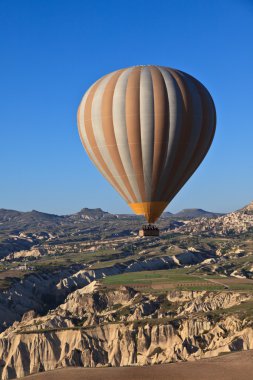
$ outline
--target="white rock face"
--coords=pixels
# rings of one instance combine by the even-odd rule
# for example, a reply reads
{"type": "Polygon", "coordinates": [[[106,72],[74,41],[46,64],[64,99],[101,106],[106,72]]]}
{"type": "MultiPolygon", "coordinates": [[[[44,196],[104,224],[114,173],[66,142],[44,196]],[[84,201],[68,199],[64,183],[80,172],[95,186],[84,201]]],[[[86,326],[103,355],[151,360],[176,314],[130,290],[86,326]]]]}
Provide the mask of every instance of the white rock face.
{"type": "Polygon", "coordinates": [[[12,253],[0,260],[3,261],[7,261],[20,259],[29,258],[35,258],[40,257],[47,254],[47,250],[44,248],[34,248],[30,250],[24,250],[17,252],[12,253]]]}
{"type": "Polygon", "coordinates": [[[43,370],[50,370],[61,367],[72,366],[94,367],[99,366],[116,366],[156,364],[182,360],[196,360],[201,358],[215,356],[222,352],[227,352],[239,349],[253,349],[253,328],[244,327],[240,321],[234,318],[227,318],[215,326],[205,319],[181,321],[176,327],[171,324],[161,324],[153,326],[148,324],[138,326],[134,324],[127,325],[117,324],[102,326],[86,330],[71,330],[46,332],[37,334],[33,333],[27,334],[14,334],[10,333],[7,337],[3,336],[0,341],[0,353],[2,360],[2,380],[8,380],[16,377],[19,378],[43,370]]]}
{"type": "Polygon", "coordinates": [[[131,272],[174,268],[178,267],[191,265],[202,262],[209,257],[209,253],[193,252],[186,250],[172,257],[171,256],[155,257],[145,260],[141,259],[132,261],[124,266],[119,264],[109,267],[92,270],[81,264],[75,267],[56,272],[38,274],[34,273],[27,276],[22,280],[13,284],[8,290],[0,291],[0,327],[7,327],[13,322],[21,319],[24,313],[32,309],[42,312],[44,307],[43,305],[51,298],[55,298],[55,302],[60,298],[67,295],[72,292],[72,289],[82,288],[97,279],[100,279],[110,275],[116,275],[125,272],[131,272]]]}
{"type": "Polygon", "coordinates": [[[195,360],[205,357],[215,356],[220,353],[253,348],[253,328],[246,320],[242,320],[234,315],[228,315],[216,320],[203,313],[214,311],[221,308],[225,309],[252,300],[252,295],[244,293],[198,291],[200,292],[182,291],[169,291],[166,297],[142,294],[130,288],[123,287],[109,291],[95,281],[85,287],[75,291],[66,298],[65,302],[44,316],[38,316],[33,312],[26,313],[21,322],[16,322],[0,335],[1,379],[6,380],[22,377],[33,373],[55,369],[60,367],[73,366],[93,367],[104,366],[145,365],[184,360],[195,360]],[[173,309],[173,318],[167,318],[173,309]]]}

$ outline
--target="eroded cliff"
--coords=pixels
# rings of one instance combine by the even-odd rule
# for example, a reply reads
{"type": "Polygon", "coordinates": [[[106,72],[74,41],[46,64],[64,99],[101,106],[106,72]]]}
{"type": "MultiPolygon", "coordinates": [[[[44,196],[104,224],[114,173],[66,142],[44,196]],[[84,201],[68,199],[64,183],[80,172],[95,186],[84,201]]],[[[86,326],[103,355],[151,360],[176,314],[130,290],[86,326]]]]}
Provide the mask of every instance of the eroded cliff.
{"type": "Polygon", "coordinates": [[[60,306],[41,317],[32,311],[25,314],[21,322],[16,322],[0,335],[1,379],[6,380],[22,377],[32,373],[68,366],[98,367],[103,366],[145,365],[197,359],[214,356],[231,351],[253,349],[253,328],[249,317],[236,312],[239,305],[251,305],[252,296],[246,293],[232,292],[206,292],[172,291],[161,294],[146,294],[127,287],[105,288],[95,281],[89,285],[70,294],[60,306]]]}

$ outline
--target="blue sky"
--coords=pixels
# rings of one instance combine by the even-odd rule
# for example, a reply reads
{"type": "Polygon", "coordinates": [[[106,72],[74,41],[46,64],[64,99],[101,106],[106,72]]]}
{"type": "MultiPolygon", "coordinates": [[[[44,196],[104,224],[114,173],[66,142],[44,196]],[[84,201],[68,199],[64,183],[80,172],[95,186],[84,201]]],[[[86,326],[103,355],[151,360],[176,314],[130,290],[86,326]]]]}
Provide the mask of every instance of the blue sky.
{"type": "Polygon", "coordinates": [[[0,48],[1,52],[0,69],[0,168],[1,172],[0,207],[27,211],[32,209],[61,214],[75,212],[84,207],[100,207],[111,212],[129,212],[129,208],[89,161],[79,140],[76,123],[76,110],[83,94],[92,83],[104,74],[120,68],[138,64],[154,64],[170,66],[187,72],[199,79],[209,90],[215,101],[218,119],[216,135],[211,149],[201,166],[171,203],[168,210],[174,212],[183,208],[198,207],[210,210],[227,212],[239,208],[253,200],[253,41],[253,0],[200,0],[129,1],[29,0],[0,0],[0,48]]]}

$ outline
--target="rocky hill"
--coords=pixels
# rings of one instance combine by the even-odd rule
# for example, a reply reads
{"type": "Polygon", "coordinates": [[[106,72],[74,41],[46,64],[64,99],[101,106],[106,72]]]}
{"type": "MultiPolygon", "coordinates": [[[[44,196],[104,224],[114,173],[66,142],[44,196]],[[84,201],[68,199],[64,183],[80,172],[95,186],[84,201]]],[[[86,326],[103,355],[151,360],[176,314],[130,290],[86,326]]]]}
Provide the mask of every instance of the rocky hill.
{"type": "MultiPolygon", "coordinates": [[[[78,212],[73,214],[60,216],[36,211],[26,212],[22,212],[11,210],[0,209],[0,258],[18,251],[29,249],[36,245],[47,242],[53,242],[57,243],[69,241],[83,241],[91,238],[91,235],[98,239],[105,236],[109,237],[128,236],[132,234],[136,234],[138,230],[144,222],[144,218],[133,215],[115,215],[104,211],[99,208],[95,209],[84,208],[78,212]]],[[[191,219],[200,214],[192,211],[181,215],[180,217],[167,212],[163,214],[160,223],[161,229],[168,228],[172,229],[182,224],[182,219],[191,219]]],[[[210,213],[201,210],[201,214],[209,217],[210,213]]]]}
{"type": "Polygon", "coordinates": [[[218,217],[214,218],[210,218],[203,217],[195,219],[184,225],[179,227],[178,231],[188,233],[203,233],[213,235],[219,235],[228,236],[232,235],[245,233],[253,230],[253,202],[237,211],[218,217]]]}
{"type": "MultiPolygon", "coordinates": [[[[33,271],[20,280],[14,278],[12,285],[0,292],[0,331],[1,331],[15,321],[19,321],[24,313],[30,309],[34,309],[38,312],[43,313],[47,312],[51,307],[57,305],[65,297],[73,291],[90,283],[91,281],[114,275],[143,271],[167,269],[178,268],[205,262],[207,260],[216,256],[211,251],[201,252],[193,252],[190,250],[183,250],[174,256],[146,257],[145,256],[127,260],[122,263],[115,263],[107,267],[106,262],[98,268],[92,268],[88,265],[81,264],[77,264],[53,270],[48,264],[48,271],[33,271]]],[[[34,259],[38,260],[38,251],[34,259]]]]}
{"type": "Polygon", "coordinates": [[[253,200],[252,202],[244,207],[240,210],[238,211],[246,212],[252,214],[253,214],[253,200]]]}
{"type": "Polygon", "coordinates": [[[195,360],[233,351],[253,348],[253,329],[251,324],[247,319],[231,314],[230,310],[242,303],[252,302],[252,295],[244,293],[235,293],[189,292],[175,291],[160,295],[144,294],[127,287],[108,290],[95,282],[67,296],[65,302],[44,316],[38,316],[33,312],[26,313],[21,322],[16,322],[0,335],[1,379],[6,380],[18,378],[34,373],[69,366],[95,367],[106,366],[146,365],[179,361],[184,360],[195,360]],[[221,308],[225,311],[214,318],[211,313],[221,308]]]}
{"type": "Polygon", "coordinates": [[[117,216],[104,211],[100,208],[95,209],[83,208],[78,212],[74,214],[65,216],[65,220],[72,220],[79,221],[84,219],[86,220],[90,220],[109,219],[115,219],[118,217],[117,216]]]}
{"type": "Polygon", "coordinates": [[[116,216],[108,213],[100,209],[91,209],[85,208],[75,214],[61,216],[39,212],[34,210],[30,212],[22,212],[11,210],[0,209],[0,258],[16,251],[27,249],[42,242],[54,239],[58,241],[65,240],[69,237],[75,235],[82,235],[82,231],[85,234],[96,231],[103,227],[103,223],[107,220],[112,221],[116,219],[116,216]]]}
{"type": "Polygon", "coordinates": [[[172,213],[173,217],[185,219],[191,219],[203,217],[208,218],[216,218],[216,217],[224,215],[225,214],[219,213],[217,213],[206,211],[202,209],[192,208],[194,209],[184,209],[177,213],[173,214],[172,213]]]}
{"type": "Polygon", "coordinates": [[[0,219],[1,229],[10,228],[21,230],[28,228],[42,228],[49,227],[53,225],[59,224],[61,220],[61,217],[57,215],[45,213],[34,210],[27,212],[21,212],[12,210],[0,209],[0,219]]]}
{"type": "Polygon", "coordinates": [[[15,211],[1,210],[0,239],[0,378],[4,380],[20,377],[40,371],[73,365],[92,367],[104,366],[145,365],[197,359],[214,356],[228,352],[252,348],[253,262],[253,204],[233,213],[221,216],[190,218],[196,215],[207,215],[203,210],[185,210],[184,217],[178,217],[165,213],[159,222],[161,233],[159,238],[139,238],[136,233],[142,222],[141,218],[129,215],[113,215],[98,209],[83,209],[76,214],[61,216],[33,212],[21,213],[15,211]]]}

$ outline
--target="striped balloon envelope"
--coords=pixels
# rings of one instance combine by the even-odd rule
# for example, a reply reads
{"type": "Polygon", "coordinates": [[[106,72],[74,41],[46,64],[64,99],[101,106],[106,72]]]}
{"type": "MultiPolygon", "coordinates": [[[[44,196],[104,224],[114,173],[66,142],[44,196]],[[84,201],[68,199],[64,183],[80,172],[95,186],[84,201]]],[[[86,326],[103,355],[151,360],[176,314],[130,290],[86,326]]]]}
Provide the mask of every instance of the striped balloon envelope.
{"type": "Polygon", "coordinates": [[[79,133],[84,147],[88,155],[98,169],[124,199],[135,213],[144,215],[148,223],[154,223],[177,193],[198,167],[208,151],[214,136],[216,121],[215,107],[211,96],[205,87],[197,80],[191,76],[181,71],[161,66],[147,65],[149,66],[136,66],[119,70],[106,75],[93,84],[84,95],[78,110],[78,123],[79,133]]]}

